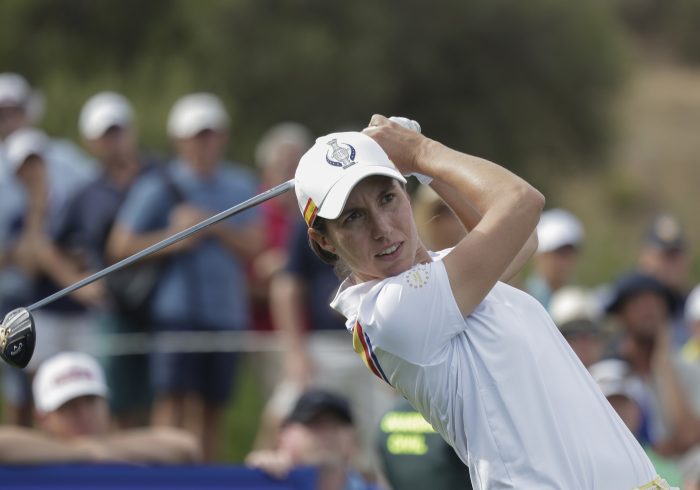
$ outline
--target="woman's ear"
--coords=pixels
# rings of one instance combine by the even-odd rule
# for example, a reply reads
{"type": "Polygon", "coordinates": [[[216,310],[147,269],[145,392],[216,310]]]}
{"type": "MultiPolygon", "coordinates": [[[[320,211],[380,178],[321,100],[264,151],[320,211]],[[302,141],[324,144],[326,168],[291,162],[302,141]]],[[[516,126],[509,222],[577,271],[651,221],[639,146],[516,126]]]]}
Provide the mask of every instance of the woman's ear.
{"type": "Polygon", "coordinates": [[[313,228],[308,228],[308,234],[311,239],[315,242],[324,250],[331,253],[336,254],[336,249],[328,239],[328,237],[323,233],[313,228]]]}

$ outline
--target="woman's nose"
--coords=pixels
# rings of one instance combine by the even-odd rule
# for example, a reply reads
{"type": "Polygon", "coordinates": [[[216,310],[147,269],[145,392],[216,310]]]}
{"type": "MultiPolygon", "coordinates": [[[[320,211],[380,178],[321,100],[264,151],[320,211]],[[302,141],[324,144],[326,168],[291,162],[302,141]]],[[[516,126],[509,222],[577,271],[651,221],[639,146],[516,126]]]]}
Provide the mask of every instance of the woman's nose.
{"type": "Polygon", "coordinates": [[[388,216],[384,213],[376,213],[372,218],[372,237],[376,240],[382,239],[387,237],[391,228],[391,224],[388,216]]]}

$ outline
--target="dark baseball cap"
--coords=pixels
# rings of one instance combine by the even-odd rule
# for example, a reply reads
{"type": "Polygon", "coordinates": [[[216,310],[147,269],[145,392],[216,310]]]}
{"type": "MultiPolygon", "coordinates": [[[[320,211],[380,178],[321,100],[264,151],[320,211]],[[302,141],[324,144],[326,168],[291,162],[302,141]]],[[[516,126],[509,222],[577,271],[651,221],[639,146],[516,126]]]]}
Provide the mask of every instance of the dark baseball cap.
{"type": "Polygon", "coordinates": [[[290,423],[294,422],[304,424],[310,424],[319,416],[325,414],[329,414],[336,417],[341,422],[352,425],[353,419],[348,400],[344,397],[340,395],[326,390],[318,389],[311,389],[302,394],[295,405],[292,411],[288,416],[284,423],[290,423]]]}
{"type": "Polygon", "coordinates": [[[659,214],[651,220],[645,236],[645,243],[663,250],[681,250],[685,249],[686,242],[683,228],[679,221],[673,216],[669,214],[659,214]]]}
{"type": "Polygon", "coordinates": [[[668,305],[669,311],[673,311],[676,305],[676,300],[673,292],[657,279],[652,276],[636,271],[632,271],[622,276],[616,281],[606,305],[605,310],[610,313],[616,313],[630,299],[644,292],[654,292],[664,298],[668,305]]]}

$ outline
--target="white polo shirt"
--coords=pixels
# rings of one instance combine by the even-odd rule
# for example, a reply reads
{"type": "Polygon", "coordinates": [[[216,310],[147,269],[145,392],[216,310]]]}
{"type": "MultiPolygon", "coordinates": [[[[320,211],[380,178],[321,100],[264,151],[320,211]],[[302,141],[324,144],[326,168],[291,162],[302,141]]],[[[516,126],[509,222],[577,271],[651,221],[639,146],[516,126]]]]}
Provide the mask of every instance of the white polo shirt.
{"type": "Polygon", "coordinates": [[[432,255],[433,262],[416,266],[401,275],[355,285],[345,281],[331,306],[345,315],[355,346],[371,370],[398,390],[432,425],[456,451],[469,468],[474,489],[630,490],[653,480],[656,472],[641,447],[609,404],[596,384],[561,335],[544,308],[530,295],[503,283],[498,283],[475,310],[465,318],[456,304],[442,259],[450,250],[432,255]]]}

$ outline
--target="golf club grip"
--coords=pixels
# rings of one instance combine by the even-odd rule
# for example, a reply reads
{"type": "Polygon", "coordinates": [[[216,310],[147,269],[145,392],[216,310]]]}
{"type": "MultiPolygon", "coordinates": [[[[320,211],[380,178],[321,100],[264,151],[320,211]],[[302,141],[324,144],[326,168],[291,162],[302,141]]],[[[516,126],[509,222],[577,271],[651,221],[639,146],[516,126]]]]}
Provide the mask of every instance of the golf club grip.
{"type": "Polygon", "coordinates": [[[257,195],[241,203],[219,213],[150,246],[75,283],[25,308],[30,312],[40,308],[104,277],[164,248],[188,237],[206,227],[219,222],[225,219],[284,193],[294,188],[294,180],[291,179],[257,195]]]}

